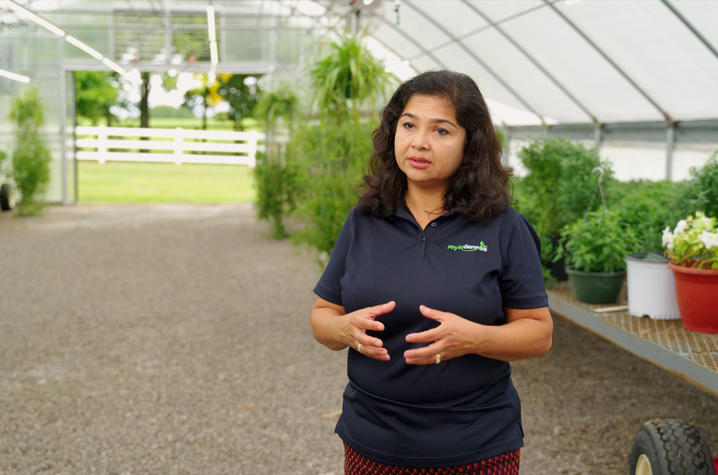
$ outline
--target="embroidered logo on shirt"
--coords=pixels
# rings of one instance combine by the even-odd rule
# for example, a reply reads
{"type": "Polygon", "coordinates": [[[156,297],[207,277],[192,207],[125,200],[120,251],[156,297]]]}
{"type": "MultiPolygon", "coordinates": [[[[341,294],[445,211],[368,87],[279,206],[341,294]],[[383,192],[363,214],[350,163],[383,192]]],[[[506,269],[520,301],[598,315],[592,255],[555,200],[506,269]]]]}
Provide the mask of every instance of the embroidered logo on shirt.
{"type": "Polygon", "coordinates": [[[451,244],[447,246],[447,250],[455,251],[472,252],[479,251],[483,252],[487,252],[489,247],[482,241],[477,245],[468,244],[458,245],[453,245],[451,244]]]}

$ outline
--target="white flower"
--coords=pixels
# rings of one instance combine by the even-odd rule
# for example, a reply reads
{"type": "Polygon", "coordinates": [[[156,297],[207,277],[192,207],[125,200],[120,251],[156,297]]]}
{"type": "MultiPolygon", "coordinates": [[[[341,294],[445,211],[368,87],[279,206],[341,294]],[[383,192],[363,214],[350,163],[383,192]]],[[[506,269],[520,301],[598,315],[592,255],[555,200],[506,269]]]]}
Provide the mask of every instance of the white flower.
{"type": "Polygon", "coordinates": [[[703,231],[698,238],[702,242],[706,249],[709,249],[713,247],[718,247],[718,232],[710,233],[712,232],[703,231]]]}
{"type": "Polygon", "coordinates": [[[695,224],[693,225],[701,229],[706,229],[706,228],[710,229],[712,226],[712,220],[704,215],[699,217],[698,216],[695,220],[695,224]]]}
{"type": "Polygon", "coordinates": [[[674,249],[673,248],[673,235],[670,230],[670,227],[666,227],[663,232],[662,239],[662,245],[670,250],[674,249]]]}
{"type": "Polygon", "coordinates": [[[673,232],[673,234],[677,234],[686,230],[688,225],[686,220],[682,219],[677,224],[673,232]]]}

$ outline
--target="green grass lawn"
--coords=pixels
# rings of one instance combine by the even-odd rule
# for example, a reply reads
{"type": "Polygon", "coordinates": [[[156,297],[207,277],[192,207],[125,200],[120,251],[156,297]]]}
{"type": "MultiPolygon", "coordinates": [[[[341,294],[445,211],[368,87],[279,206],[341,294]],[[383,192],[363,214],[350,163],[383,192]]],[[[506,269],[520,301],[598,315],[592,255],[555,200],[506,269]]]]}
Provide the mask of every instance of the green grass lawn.
{"type": "Polygon", "coordinates": [[[85,203],[224,203],[253,202],[255,198],[255,184],[252,170],[244,165],[222,165],[143,163],[109,162],[102,164],[82,160],[78,165],[78,201],[85,203]]]}

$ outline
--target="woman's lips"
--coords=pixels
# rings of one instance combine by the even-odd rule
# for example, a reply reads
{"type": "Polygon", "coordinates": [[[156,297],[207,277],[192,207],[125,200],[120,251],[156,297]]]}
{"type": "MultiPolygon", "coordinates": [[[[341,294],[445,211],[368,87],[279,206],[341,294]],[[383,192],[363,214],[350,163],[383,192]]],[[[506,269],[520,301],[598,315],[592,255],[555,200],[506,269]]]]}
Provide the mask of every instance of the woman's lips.
{"type": "Polygon", "coordinates": [[[425,169],[431,165],[431,162],[427,160],[420,157],[409,157],[409,162],[412,167],[418,169],[425,169]]]}

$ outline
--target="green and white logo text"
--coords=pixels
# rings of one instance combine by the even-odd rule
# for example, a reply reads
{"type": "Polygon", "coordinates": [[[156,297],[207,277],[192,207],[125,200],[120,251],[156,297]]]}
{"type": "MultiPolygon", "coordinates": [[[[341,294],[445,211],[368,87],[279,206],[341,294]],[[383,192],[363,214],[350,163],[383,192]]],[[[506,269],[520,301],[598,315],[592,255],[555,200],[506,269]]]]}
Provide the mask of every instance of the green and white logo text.
{"type": "Polygon", "coordinates": [[[479,251],[483,252],[487,252],[489,247],[482,241],[477,245],[468,244],[458,245],[451,245],[451,244],[447,246],[447,250],[455,251],[472,252],[479,251]]]}

